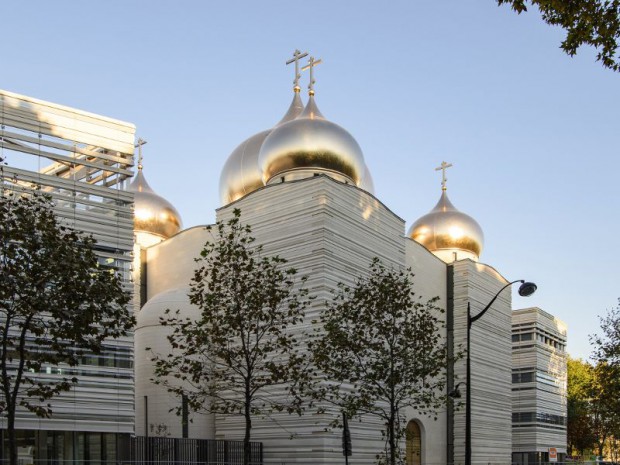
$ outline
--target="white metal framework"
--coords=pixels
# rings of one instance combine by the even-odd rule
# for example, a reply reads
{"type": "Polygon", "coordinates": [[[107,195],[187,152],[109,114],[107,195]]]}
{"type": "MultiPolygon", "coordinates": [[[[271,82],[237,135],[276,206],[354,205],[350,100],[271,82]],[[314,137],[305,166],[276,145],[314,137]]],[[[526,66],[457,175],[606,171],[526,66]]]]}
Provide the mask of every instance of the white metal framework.
{"type": "MultiPolygon", "coordinates": [[[[126,291],[132,292],[131,270],[133,243],[133,194],[123,190],[124,181],[132,176],[135,125],[63,106],[0,90],[0,157],[5,161],[3,181],[5,189],[26,190],[37,187],[51,196],[55,202],[57,215],[66,225],[94,236],[101,265],[116,269],[122,274],[126,291]]],[[[57,456],[37,458],[79,459],[84,454],[112,454],[117,447],[109,442],[116,441],[109,433],[132,433],[134,428],[133,401],[134,380],[133,369],[133,334],[107,343],[101,354],[86,356],[79,367],[72,368],[57,366],[44,367],[40,375],[42,380],[69,375],[78,377],[78,387],[52,400],[53,417],[40,419],[25,411],[18,412],[17,426],[23,433],[25,448],[30,439],[57,444],[47,453],[57,456]],[[100,444],[89,448],[77,448],[73,442],[100,444]]]]}

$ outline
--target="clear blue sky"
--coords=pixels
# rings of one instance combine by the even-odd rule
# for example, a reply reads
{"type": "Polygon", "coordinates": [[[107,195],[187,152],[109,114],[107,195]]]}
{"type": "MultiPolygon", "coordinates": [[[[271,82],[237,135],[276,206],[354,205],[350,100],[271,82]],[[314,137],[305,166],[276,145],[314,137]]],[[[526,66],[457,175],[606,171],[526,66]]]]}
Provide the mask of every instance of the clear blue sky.
{"type": "Polygon", "coordinates": [[[245,138],[277,123],[290,102],[293,70],[283,65],[295,48],[307,50],[325,62],[316,69],[317,103],[325,116],[348,129],[360,144],[375,181],[377,197],[409,224],[434,206],[440,194],[440,175],[433,170],[443,159],[455,165],[448,172],[448,192],[456,207],[478,219],[486,235],[486,245],[481,258],[510,279],[523,278],[537,282],[540,290],[528,300],[515,298],[515,307],[537,305],[564,320],[569,326],[569,353],[585,358],[591,353],[587,335],[599,330],[597,316],[617,304],[620,288],[618,239],[620,194],[618,144],[620,96],[620,76],[599,66],[592,49],[583,49],[572,60],[559,49],[564,31],[545,25],[536,10],[520,16],[490,0],[436,1],[166,1],[41,1],[5,0],[2,6],[0,88],[131,122],[148,144],[144,147],[145,173],[152,187],[178,207],[186,226],[212,223],[219,203],[219,173],[230,152],[245,138]]]}

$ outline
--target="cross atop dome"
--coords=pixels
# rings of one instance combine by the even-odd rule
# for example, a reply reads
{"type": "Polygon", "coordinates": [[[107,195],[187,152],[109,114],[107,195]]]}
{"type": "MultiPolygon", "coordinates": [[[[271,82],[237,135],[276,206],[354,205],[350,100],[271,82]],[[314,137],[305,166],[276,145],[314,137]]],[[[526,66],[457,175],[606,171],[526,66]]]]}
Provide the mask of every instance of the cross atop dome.
{"type": "Polygon", "coordinates": [[[299,60],[308,56],[308,52],[300,52],[297,48],[293,54],[293,58],[287,61],[286,66],[294,62],[295,64],[294,92],[300,92],[299,80],[301,76],[299,69],[299,60]]]}
{"type": "Polygon", "coordinates": [[[303,67],[302,70],[303,71],[310,69],[310,81],[308,87],[309,91],[309,95],[312,96],[314,95],[314,85],[315,83],[313,69],[318,64],[322,63],[322,59],[315,60],[315,58],[311,56],[309,60],[309,64],[303,67]]]}
{"type": "Polygon", "coordinates": [[[444,161],[443,160],[441,164],[439,167],[435,168],[435,171],[442,171],[442,191],[446,191],[447,190],[446,183],[447,180],[446,175],[446,170],[454,165],[451,164],[444,161]]]}
{"type": "Polygon", "coordinates": [[[142,147],[142,146],[146,144],[148,142],[139,137],[137,143],[133,146],[137,148],[139,153],[138,156],[138,164],[137,166],[139,171],[142,171],[143,167],[142,160],[143,162],[142,147]]]}

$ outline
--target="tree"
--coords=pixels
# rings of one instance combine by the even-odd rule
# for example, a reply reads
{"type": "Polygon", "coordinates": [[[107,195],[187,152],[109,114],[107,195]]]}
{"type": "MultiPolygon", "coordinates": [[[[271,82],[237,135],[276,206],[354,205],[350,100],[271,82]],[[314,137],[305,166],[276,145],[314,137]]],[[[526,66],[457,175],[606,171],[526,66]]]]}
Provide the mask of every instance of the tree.
{"type": "Polygon", "coordinates": [[[583,455],[586,450],[592,449],[597,439],[594,434],[594,428],[590,411],[590,404],[592,396],[594,384],[594,379],[593,366],[589,363],[579,359],[573,359],[569,357],[567,361],[567,442],[570,455],[583,455]]]}
{"type": "Polygon", "coordinates": [[[190,284],[190,302],[200,308],[201,316],[196,322],[169,311],[160,323],[172,327],[168,339],[173,350],[168,354],[156,354],[155,377],[153,381],[179,396],[185,396],[191,410],[230,415],[242,415],[245,421],[244,450],[244,465],[249,463],[252,416],[278,411],[301,414],[304,404],[298,390],[307,380],[307,357],[299,347],[301,332],[295,332],[304,318],[308,291],[298,286],[306,279],[296,280],[296,269],[285,268],[286,260],[277,256],[267,257],[262,255],[262,246],[255,247],[250,226],[240,224],[240,210],[236,209],[228,223],[218,222],[216,226],[217,240],[206,244],[197,261],[200,265],[190,284]],[[276,396],[274,388],[287,394],[276,396]]]}
{"type": "Polygon", "coordinates": [[[603,456],[604,449],[607,441],[620,431],[620,400],[617,393],[620,392],[620,367],[610,365],[605,362],[598,362],[594,368],[593,372],[594,376],[592,387],[590,403],[590,412],[594,435],[596,440],[597,456],[603,456]]]}
{"type": "Polygon", "coordinates": [[[599,456],[603,456],[606,445],[613,449],[615,444],[615,437],[620,437],[620,400],[617,395],[620,390],[620,361],[618,357],[620,353],[620,311],[615,307],[606,316],[600,317],[602,335],[594,335],[590,337],[594,347],[593,357],[595,365],[580,360],[568,359],[568,444],[570,448],[580,452],[592,448],[599,456]]]}
{"type": "Polygon", "coordinates": [[[123,336],[134,326],[134,320],[127,307],[129,296],[123,289],[120,276],[112,269],[100,266],[94,248],[96,243],[93,238],[63,225],[55,215],[51,198],[36,190],[16,192],[6,187],[1,177],[0,204],[0,375],[0,414],[6,416],[10,450],[10,464],[17,465],[17,447],[15,433],[15,419],[17,407],[26,409],[40,417],[50,417],[53,412],[49,401],[60,393],[68,390],[77,382],[76,378],[59,377],[53,381],[40,379],[38,374],[48,366],[65,365],[76,366],[84,353],[100,353],[104,339],[123,336]]]}
{"type": "Polygon", "coordinates": [[[606,316],[599,317],[602,333],[602,335],[594,335],[589,338],[595,347],[593,355],[593,359],[615,366],[620,366],[620,305],[607,312],[606,316]]]}
{"type": "Polygon", "coordinates": [[[443,311],[436,306],[437,297],[423,303],[413,290],[413,276],[409,270],[401,271],[386,268],[378,259],[373,259],[368,277],[359,278],[352,288],[341,283],[335,299],[321,315],[316,339],[310,344],[316,367],[329,380],[318,389],[317,397],[340,406],[350,416],[367,414],[378,417],[386,424],[383,434],[387,444],[382,456],[376,456],[380,462],[392,465],[402,462],[400,443],[405,433],[403,422],[403,411],[407,406],[427,415],[434,415],[446,402],[444,391],[447,365],[447,348],[441,332],[444,323],[440,318],[443,311]]]}
{"type": "Polygon", "coordinates": [[[594,349],[592,357],[597,363],[594,370],[595,384],[592,394],[591,412],[597,439],[598,455],[602,456],[606,442],[620,436],[620,399],[617,394],[620,390],[620,307],[614,307],[605,316],[599,317],[602,333],[590,336],[594,349]]]}
{"type": "Polygon", "coordinates": [[[570,56],[576,55],[578,48],[585,44],[593,46],[598,52],[597,59],[604,67],[620,72],[620,58],[618,54],[620,34],[620,0],[528,0],[497,0],[498,5],[509,4],[518,14],[527,11],[527,2],[538,7],[545,22],[551,25],[560,26],[566,30],[566,37],[560,47],[570,56]]]}

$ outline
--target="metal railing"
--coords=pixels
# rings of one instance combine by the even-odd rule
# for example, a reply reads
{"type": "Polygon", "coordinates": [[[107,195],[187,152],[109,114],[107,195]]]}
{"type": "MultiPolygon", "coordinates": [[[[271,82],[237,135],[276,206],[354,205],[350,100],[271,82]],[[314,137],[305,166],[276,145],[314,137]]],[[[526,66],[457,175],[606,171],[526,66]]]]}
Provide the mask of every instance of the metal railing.
{"type": "MultiPolygon", "coordinates": [[[[243,464],[244,450],[244,445],[242,441],[207,440],[158,437],[131,437],[129,443],[129,456],[120,456],[122,464],[150,464],[167,465],[190,464],[208,464],[237,465],[243,464]]],[[[263,455],[262,444],[253,442],[250,446],[250,456],[252,464],[262,464],[263,455]]]]}
{"type": "MultiPolygon", "coordinates": [[[[110,456],[106,459],[101,457],[99,452],[94,459],[92,452],[82,451],[79,457],[70,459],[44,458],[35,458],[31,456],[22,456],[18,458],[18,465],[242,465],[244,457],[244,445],[242,441],[190,439],[161,437],[128,437],[118,445],[116,456],[110,456]]],[[[251,442],[250,447],[250,455],[251,465],[263,465],[263,450],[262,443],[251,442]]],[[[9,465],[8,458],[0,459],[0,465],[9,465]]]]}

